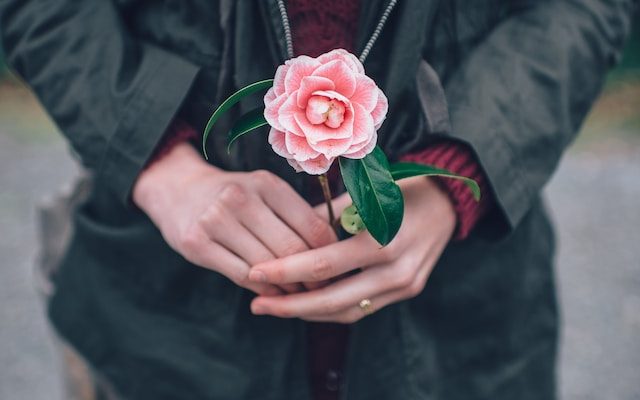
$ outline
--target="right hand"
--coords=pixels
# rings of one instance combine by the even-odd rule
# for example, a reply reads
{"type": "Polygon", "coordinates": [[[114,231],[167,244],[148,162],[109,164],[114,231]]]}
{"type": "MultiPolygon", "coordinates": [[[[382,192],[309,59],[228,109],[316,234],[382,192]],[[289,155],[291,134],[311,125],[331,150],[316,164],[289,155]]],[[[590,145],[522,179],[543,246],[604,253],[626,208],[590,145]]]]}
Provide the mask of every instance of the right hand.
{"type": "Polygon", "coordinates": [[[208,165],[188,143],[177,144],[167,155],[152,164],[141,173],[133,189],[133,202],[145,212],[159,229],[168,244],[190,262],[223,274],[238,285],[261,295],[273,295],[304,290],[299,283],[280,286],[249,281],[248,274],[252,265],[326,245],[336,241],[336,237],[328,223],[282,179],[267,171],[243,172],[228,172],[208,165]]]}

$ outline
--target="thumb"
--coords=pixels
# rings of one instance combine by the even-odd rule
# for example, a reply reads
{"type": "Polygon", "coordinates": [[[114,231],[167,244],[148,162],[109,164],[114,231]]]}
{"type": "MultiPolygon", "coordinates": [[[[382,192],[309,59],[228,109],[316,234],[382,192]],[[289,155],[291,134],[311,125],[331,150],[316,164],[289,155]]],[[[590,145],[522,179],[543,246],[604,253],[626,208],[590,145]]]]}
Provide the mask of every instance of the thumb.
{"type": "MultiPolygon", "coordinates": [[[[348,193],[345,193],[336,197],[332,199],[332,206],[335,214],[335,218],[339,219],[341,214],[344,209],[352,204],[352,200],[348,193]]],[[[324,202],[314,207],[314,211],[322,218],[328,221],[329,215],[327,206],[324,202]]]]}

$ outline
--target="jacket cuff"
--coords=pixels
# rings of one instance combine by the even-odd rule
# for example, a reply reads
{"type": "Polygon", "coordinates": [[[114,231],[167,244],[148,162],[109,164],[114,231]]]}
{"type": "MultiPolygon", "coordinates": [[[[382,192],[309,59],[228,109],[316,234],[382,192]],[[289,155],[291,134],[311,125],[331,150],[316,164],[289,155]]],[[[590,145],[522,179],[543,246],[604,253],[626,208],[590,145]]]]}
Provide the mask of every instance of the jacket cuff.
{"type": "Polygon", "coordinates": [[[155,56],[158,60],[156,70],[148,76],[146,82],[139,90],[138,94],[132,99],[112,136],[96,174],[97,187],[102,186],[111,188],[122,203],[127,206],[131,206],[130,198],[133,185],[166,131],[175,115],[177,114],[199,71],[197,66],[173,54],[157,49],[155,56]]]}
{"type": "Polygon", "coordinates": [[[148,168],[152,164],[160,160],[172,150],[177,144],[185,142],[194,142],[198,140],[199,136],[195,129],[180,119],[178,118],[173,121],[145,166],[144,169],[148,168]]]}
{"type": "Polygon", "coordinates": [[[445,140],[431,145],[421,152],[409,154],[402,157],[403,161],[432,165],[475,180],[480,187],[482,196],[479,202],[475,200],[471,191],[461,180],[441,177],[432,178],[447,192],[453,205],[457,218],[457,225],[453,240],[463,240],[468,236],[482,216],[484,216],[491,207],[493,202],[486,178],[470,149],[465,145],[458,142],[445,140]]]}

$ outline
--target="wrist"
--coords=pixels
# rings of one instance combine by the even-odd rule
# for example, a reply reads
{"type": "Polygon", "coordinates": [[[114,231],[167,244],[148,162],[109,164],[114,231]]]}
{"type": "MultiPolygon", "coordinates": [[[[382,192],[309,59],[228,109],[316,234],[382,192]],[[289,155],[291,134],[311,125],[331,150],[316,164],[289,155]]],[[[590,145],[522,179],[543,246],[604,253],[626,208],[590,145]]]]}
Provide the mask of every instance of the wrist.
{"type": "Polygon", "coordinates": [[[480,202],[476,201],[470,189],[460,180],[441,177],[431,178],[448,197],[456,215],[456,223],[455,240],[461,240],[466,238],[480,219],[487,211],[492,204],[489,186],[486,178],[471,149],[465,144],[445,140],[432,144],[421,152],[409,154],[403,157],[403,161],[422,163],[436,166],[475,180],[479,185],[482,195],[480,202]]]}
{"type": "Polygon", "coordinates": [[[405,212],[415,213],[409,217],[414,218],[418,218],[419,220],[430,221],[430,225],[440,227],[445,235],[450,238],[453,234],[455,230],[457,222],[457,217],[455,206],[447,192],[433,178],[420,176],[410,178],[406,178],[398,182],[402,190],[405,198],[405,212]]]}
{"type": "Polygon", "coordinates": [[[132,193],[132,200],[138,207],[147,212],[153,205],[158,204],[163,198],[160,193],[167,190],[176,190],[176,185],[191,179],[190,177],[201,174],[205,172],[211,173],[216,168],[206,163],[196,150],[186,142],[175,144],[161,159],[154,162],[141,172],[134,185],[132,193]]]}

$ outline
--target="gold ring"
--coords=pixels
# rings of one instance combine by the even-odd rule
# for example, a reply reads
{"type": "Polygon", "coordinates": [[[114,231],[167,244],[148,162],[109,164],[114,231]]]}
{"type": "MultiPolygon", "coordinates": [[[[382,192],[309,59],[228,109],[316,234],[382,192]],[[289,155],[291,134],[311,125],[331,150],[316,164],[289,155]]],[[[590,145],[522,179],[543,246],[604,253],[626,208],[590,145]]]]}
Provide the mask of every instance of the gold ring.
{"type": "Polygon", "coordinates": [[[372,303],[370,299],[366,298],[362,300],[361,300],[358,305],[361,310],[366,314],[370,314],[373,312],[372,307],[372,303]]]}

